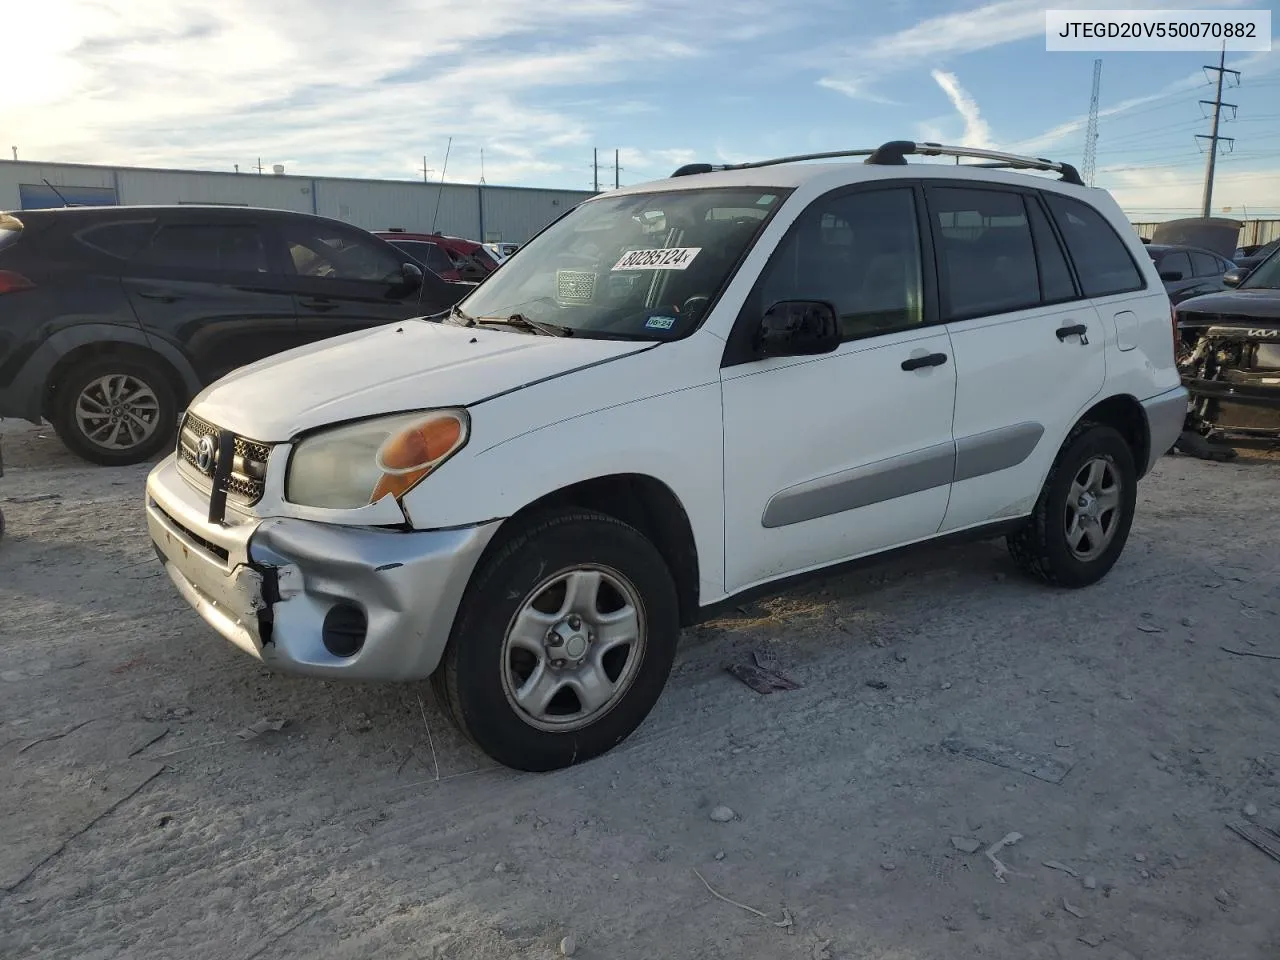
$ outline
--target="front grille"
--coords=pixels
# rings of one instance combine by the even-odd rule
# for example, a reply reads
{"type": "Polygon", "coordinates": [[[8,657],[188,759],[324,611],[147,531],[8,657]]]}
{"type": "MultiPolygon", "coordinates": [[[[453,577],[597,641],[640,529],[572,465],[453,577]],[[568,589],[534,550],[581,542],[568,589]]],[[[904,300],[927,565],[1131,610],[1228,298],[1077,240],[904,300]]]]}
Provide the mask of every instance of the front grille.
{"type": "MultiPolygon", "coordinates": [[[[249,506],[256,504],[263,497],[267,462],[271,446],[236,435],[234,439],[234,455],[230,474],[227,481],[228,499],[249,506]]],[[[178,439],[178,453],[182,462],[211,482],[216,466],[218,428],[189,413],[184,418],[178,439]],[[206,436],[213,441],[214,454],[203,469],[200,463],[200,442],[206,436]]]]}

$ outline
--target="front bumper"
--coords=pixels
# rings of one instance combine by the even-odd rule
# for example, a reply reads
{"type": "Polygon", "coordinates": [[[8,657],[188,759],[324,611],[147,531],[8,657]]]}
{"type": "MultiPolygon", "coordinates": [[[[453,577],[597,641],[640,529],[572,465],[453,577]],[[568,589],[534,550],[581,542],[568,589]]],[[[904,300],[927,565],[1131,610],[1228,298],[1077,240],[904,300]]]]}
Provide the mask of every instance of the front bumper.
{"type": "Polygon", "coordinates": [[[1147,420],[1150,443],[1148,461],[1143,472],[1148,472],[1162,456],[1168,453],[1180,436],[1187,416],[1189,395],[1185,387],[1180,386],[1142,401],[1147,420]]]}
{"type": "Polygon", "coordinates": [[[483,550],[497,529],[498,521],[459,529],[421,532],[343,526],[289,518],[260,519],[230,514],[224,524],[209,524],[207,499],[184,482],[171,455],[154,468],[147,481],[147,522],[158,556],[182,597],[223,637],[280,672],[369,681],[417,680],[431,675],[441,659],[462,595],[483,550]],[[337,655],[325,646],[326,617],[350,623],[352,610],[364,615],[363,641],[352,655],[337,655]]]}

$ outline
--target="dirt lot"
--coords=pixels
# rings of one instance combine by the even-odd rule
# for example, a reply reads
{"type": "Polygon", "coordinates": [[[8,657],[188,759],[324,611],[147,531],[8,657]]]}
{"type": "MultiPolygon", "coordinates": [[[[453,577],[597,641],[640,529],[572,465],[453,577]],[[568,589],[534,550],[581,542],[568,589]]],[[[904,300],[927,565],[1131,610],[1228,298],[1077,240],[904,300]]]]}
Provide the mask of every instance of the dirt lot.
{"type": "Polygon", "coordinates": [[[567,934],[583,958],[1133,958],[1280,957],[1280,864],[1226,828],[1229,821],[1280,827],[1280,662],[1222,651],[1280,655],[1280,540],[1275,517],[1280,461],[1253,457],[1223,465],[1169,456],[1143,485],[1130,547],[1106,582],[1083,592],[1052,591],[1021,578],[998,542],[929,550],[745,609],[741,618],[690,632],[667,692],[646,725],[612,755],[556,775],[523,775],[492,767],[448,728],[424,686],[345,686],[272,676],[210,632],[177,598],[152,556],[141,515],[143,467],[108,470],[81,465],[45,433],[6,422],[0,500],[9,528],[0,546],[0,955],[9,958],[497,958],[557,956],[567,934]],[[732,678],[724,667],[768,647],[803,688],[762,697],[732,678]],[[1029,774],[967,756],[962,744],[1016,747],[1029,774]],[[1010,870],[1002,883],[983,851],[1013,831],[1022,838],[996,855],[1010,870]],[[236,734],[262,718],[289,722],[245,741],[236,734]],[[736,812],[728,823],[710,819],[717,804],[736,812]]]}

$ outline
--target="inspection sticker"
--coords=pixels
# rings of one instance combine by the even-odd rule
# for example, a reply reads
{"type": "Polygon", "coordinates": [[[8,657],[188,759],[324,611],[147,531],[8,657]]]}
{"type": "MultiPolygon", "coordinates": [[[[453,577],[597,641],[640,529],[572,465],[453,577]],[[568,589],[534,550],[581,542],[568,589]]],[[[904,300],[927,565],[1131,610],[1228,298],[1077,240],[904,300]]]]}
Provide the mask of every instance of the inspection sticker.
{"type": "Polygon", "coordinates": [[[652,315],[646,320],[645,327],[651,329],[657,329],[668,330],[672,328],[676,321],[675,317],[660,315],[652,315]]]}
{"type": "Polygon", "coordinates": [[[652,249],[633,250],[624,254],[611,269],[612,271],[625,270],[682,270],[687,268],[702,248],[662,248],[652,249]]]}

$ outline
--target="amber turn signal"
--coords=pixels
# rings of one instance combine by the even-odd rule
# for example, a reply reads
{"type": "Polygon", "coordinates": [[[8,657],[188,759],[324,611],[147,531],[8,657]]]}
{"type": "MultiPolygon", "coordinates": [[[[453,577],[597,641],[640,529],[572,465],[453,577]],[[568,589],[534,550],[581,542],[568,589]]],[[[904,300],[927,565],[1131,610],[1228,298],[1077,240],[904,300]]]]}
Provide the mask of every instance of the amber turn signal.
{"type": "Polygon", "coordinates": [[[376,460],[382,475],[371,494],[370,503],[375,502],[389,494],[398,498],[409,491],[460,446],[464,438],[464,427],[459,415],[452,413],[438,413],[418,422],[389,437],[378,450],[376,460]]]}

